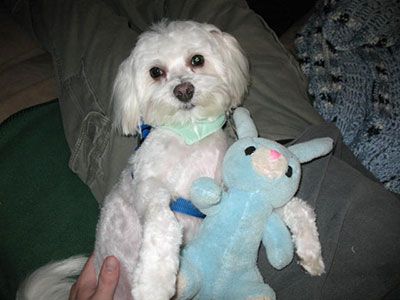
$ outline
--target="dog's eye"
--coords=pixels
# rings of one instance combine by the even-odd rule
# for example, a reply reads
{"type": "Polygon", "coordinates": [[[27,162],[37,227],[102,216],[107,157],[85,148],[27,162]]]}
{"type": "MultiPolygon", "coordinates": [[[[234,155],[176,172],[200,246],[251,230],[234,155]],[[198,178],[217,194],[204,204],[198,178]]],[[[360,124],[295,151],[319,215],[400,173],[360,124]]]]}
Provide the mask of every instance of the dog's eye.
{"type": "Polygon", "coordinates": [[[290,178],[292,176],[293,172],[293,170],[291,166],[289,166],[287,170],[285,175],[290,178]]]}
{"type": "Polygon", "coordinates": [[[191,64],[194,66],[202,66],[204,63],[204,57],[201,55],[195,55],[192,57],[191,64]]]}
{"type": "Polygon", "coordinates": [[[150,72],[150,76],[154,79],[156,79],[164,74],[164,71],[157,67],[152,67],[149,72],[150,72]]]}
{"type": "Polygon", "coordinates": [[[245,152],[246,157],[247,156],[252,154],[256,149],[254,146],[249,146],[251,147],[247,147],[244,152],[245,152]]]}

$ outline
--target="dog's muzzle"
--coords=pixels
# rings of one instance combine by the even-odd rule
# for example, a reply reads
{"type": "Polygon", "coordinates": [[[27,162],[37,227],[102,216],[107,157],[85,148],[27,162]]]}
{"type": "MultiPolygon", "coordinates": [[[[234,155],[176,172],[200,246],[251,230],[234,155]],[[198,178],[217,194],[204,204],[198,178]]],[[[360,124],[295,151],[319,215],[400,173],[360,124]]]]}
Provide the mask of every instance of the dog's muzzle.
{"type": "Polygon", "coordinates": [[[189,102],[192,98],[194,94],[195,88],[192,84],[188,82],[184,82],[184,83],[178,85],[174,88],[173,92],[176,98],[182,102],[187,103],[185,102],[189,102]]]}

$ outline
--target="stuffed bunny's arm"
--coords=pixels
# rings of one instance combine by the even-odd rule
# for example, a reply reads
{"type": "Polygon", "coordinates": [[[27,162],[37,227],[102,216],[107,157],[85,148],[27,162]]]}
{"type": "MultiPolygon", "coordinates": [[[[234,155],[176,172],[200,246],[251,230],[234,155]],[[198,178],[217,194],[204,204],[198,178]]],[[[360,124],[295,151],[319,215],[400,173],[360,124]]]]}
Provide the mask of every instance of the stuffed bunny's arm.
{"type": "Polygon", "coordinates": [[[293,257],[293,245],[290,233],[288,229],[282,220],[277,214],[273,212],[268,218],[267,221],[263,237],[263,243],[266,249],[267,256],[269,261],[273,267],[279,270],[285,267],[292,261],[293,257]]]}
{"type": "Polygon", "coordinates": [[[190,194],[191,200],[194,205],[203,213],[207,215],[213,214],[217,209],[216,205],[220,202],[222,193],[222,189],[213,179],[206,177],[202,177],[195,181],[191,189],[190,194]]]}

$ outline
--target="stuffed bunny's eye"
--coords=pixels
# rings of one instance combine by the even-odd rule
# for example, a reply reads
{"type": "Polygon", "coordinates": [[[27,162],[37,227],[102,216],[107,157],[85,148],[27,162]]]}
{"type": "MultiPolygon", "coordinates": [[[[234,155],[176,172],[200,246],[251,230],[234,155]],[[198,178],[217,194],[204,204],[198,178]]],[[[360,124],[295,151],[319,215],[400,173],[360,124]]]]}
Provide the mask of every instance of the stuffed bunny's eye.
{"type": "Polygon", "coordinates": [[[285,174],[286,176],[290,178],[292,176],[293,172],[293,170],[291,166],[289,166],[285,174]]]}
{"type": "Polygon", "coordinates": [[[246,156],[250,155],[257,149],[253,146],[250,146],[246,148],[245,151],[244,150],[246,156]]]}

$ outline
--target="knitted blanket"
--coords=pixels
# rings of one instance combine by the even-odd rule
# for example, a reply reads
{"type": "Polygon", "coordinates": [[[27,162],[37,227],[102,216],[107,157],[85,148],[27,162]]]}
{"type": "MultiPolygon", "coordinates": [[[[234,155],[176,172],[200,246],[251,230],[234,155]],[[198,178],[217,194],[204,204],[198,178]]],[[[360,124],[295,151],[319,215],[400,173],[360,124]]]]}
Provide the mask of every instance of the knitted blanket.
{"type": "Polygon", "coordinates": [[[309,93],[313,99],[315,107],[325,120],[332,122],[337,126],[343,135],[344,141],[359,159],[384,185],[387,189],[400,194],[400,0],[325,0],[317,3],[315,12],[297,36],[295,42],[299,60],[302,68],[309,80],[309,93]]]}

